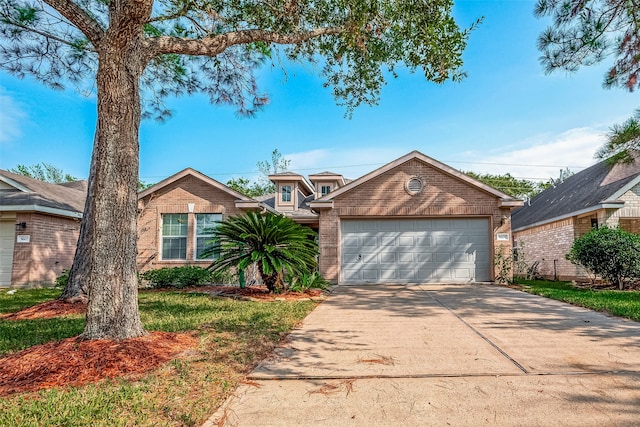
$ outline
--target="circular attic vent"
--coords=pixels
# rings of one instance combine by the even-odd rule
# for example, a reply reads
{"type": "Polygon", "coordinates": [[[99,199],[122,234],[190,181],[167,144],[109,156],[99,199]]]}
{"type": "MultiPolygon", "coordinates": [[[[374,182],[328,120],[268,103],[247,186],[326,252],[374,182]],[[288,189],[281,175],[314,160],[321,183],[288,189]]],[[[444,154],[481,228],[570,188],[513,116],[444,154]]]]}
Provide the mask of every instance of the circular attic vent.
{"type": "Polygon", "coordinates": [[[423,189],[423,182],[421,178],[417,177],[413,177],[408,180],[408,181],[406,185],[406,189],[409,194],[414,195],[420,193],[423,189]]]}

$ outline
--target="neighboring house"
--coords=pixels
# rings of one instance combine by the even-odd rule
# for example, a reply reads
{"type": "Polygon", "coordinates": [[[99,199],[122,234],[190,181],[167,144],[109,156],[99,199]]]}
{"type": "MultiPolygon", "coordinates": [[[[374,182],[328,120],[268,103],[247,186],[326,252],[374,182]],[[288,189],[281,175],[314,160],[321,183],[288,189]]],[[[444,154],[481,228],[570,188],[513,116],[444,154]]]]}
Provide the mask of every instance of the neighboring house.
{"type": "Polygon", "coordinates": [[[199,249],[208,236],[201,233],[205,226],[250,209],[259,209],[279,212],[318,231],[320,251],[319,268],[324,277],[334,283],[447,282],[489,281],[494,279],[493,254],[501,246],[511,249],[510,211],[521,202],[421,153],[414,151],[350,183],[338,174],[327,172],[311,175],[308,180],[301,175],[289,172],[269,176],[277,190],[275,195],[255,200],[245,197],[201,173],[187,169],[140,193],[139,242],[138,264],[141,270],[164,266],[209,263],[198,259],[199,249]]]}
{"type": "Polygon", "coordinates": [[[0,286],[34,286],[53,283],[63,270],[72,267],[87,190],[86,180],[59,184],[48,183],[0,169],[0,286]]]}
{"type": "Polygon", "coordinates": [[[530,265],[537,262],[539,273],[545,277],[563,280],[569,280],[588,277],[585,271],[566,260],[565,256],[570,250],[574,240],[593,228],[605,225],[640,234],[640,161],[636,160],[632,163],[612,165],[605,160],[569,177],[559,184],[544,191],[532,199],[521,208],[514,211],[512,218],[512,226],[515,247],[521,246],[525,261],[530,265]]]}

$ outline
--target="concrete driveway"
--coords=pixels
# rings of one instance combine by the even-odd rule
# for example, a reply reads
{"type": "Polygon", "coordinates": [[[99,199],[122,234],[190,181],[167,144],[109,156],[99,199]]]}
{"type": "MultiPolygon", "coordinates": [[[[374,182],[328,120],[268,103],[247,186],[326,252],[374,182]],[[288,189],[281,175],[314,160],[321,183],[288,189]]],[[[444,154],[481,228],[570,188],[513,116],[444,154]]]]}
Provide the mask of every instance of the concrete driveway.
{"type": "Polygon", "coordinates": [[[520,426],[640,426],[640,323],[619,319],[495,285],[370,285],[337,287],[332,296],[307,317],[302,326],[291,334],[286,344],[253,371],[247,384],[242,385],[204,425],[254,426],[283,425],[369,426],[480,425],[520,426]]]}

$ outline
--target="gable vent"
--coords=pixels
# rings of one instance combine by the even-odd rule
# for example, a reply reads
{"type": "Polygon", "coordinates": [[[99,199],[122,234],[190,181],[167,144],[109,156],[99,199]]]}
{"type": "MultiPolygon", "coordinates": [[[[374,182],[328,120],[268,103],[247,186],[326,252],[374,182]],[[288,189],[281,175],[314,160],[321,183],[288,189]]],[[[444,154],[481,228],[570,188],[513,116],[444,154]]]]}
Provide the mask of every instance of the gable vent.
{"type": "Polygon", "coordinates": [[[409,194],[414,195],[420,193],[423,189],[423,180],[418,177],[414,177],[410,178],[406,185],[406,189],[409,194]]]}

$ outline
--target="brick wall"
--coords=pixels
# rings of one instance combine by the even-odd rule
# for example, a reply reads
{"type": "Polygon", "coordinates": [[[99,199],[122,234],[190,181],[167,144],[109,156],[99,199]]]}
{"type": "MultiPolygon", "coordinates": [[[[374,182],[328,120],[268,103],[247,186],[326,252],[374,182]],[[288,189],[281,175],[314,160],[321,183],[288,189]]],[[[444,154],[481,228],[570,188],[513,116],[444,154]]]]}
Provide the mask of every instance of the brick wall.
{"type": "Polygon", "coordinates": [[[223,213],[223,219],[242,213],[235,205],[236,197],[225,192],[193,176],[187,176],[173,183],[162,188],[139,201],[138,232],[138,251],[137,262],[139,271],[165,267],[174,267],[184,265],[196,265],[207,266],[211,262],[194,260],[195,242],[195,214],[202,213],[223,213]],[[187,260],[172,260],[162,261],[160,256],[161,244],[161,215],[166,213],[181,213],[188,214],[187,246],[187,260]],[[188,203],[194,203],[193,213],[188,212],[188,203]]]}
{"type": "Polygon", "coordinates": [[[514,240],[528,266],[538,262],[538,272],[543,276],[550,279],[570,280],[580,276],[584,276],[584,272],[565,259],[565,254],[569,252],[577,233],[582,234],[590,228],[590,218],[585,218],[585,222],[589,222],[587,228],[580,219],[569,218],[563,220],[539,226],[520,232],[514,232],[514,240]]]}
{"type": "Polygon", "coordinates": [[[15,235],[22,235],[29,236],[29,243],[15,242],[12,272],[12,286],[28,286],[52,284],[64,269],[70,269],[73,262],[79,233],[80,221],[76,219],[52,216],[38,213],[17,213],[16,222],[26,222],[27,228],[17,231],[15,235]]]}
{"type": "MultiPolygon", "coordinates": [[[[334,283],[339,280],[340,253],[340,218],[357,218],[376,217],[397,218],[418,217],[422,218],[455,217],[479,217],[490,218],[495,239],[496,233],[510,233],[510,210],[498,208],[499,199],[416,159],[412,159],[336,197],[333,209],[321,211],[319,223],[320,243],[320,271],[326,279],[334,283]],[[421,193],[414,195],[409,194],[405,189],[406,181],[415,176],[422,178],[425,187],[421,193]]],[[[502,245],[511,248],[511,238],[506,242],[493,242],[494,246],[502,245]]]]}
{"type": "MultiPolygon", "coordinates": [[[[625,224],[629,223],[628,219],[635,218],[640,220],[640,184],[638,184],[622,195],[618,200],[622,200],[626,203],[623,208],[615,210],[607,210],[605,221],[605,223],[611,227],[617,227],[620,223],[620,219],[624,218],[628,220],[623,222],[625,224]]],[[[627,231],[633,231],[632,229],[627,231]]]]}

